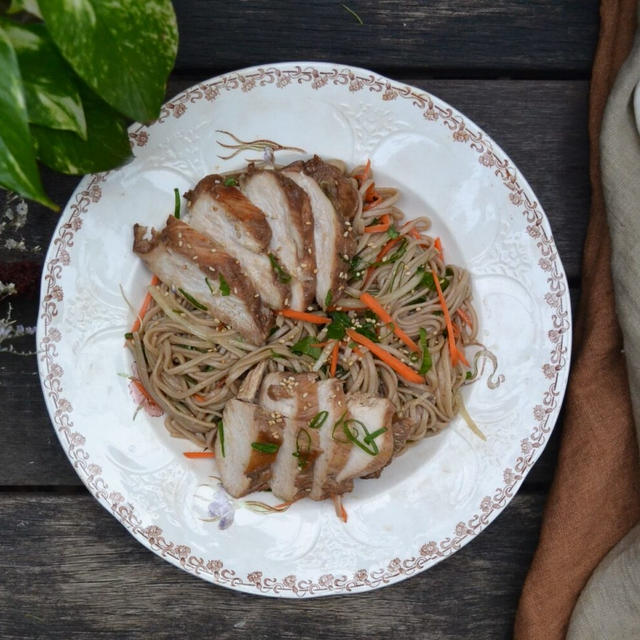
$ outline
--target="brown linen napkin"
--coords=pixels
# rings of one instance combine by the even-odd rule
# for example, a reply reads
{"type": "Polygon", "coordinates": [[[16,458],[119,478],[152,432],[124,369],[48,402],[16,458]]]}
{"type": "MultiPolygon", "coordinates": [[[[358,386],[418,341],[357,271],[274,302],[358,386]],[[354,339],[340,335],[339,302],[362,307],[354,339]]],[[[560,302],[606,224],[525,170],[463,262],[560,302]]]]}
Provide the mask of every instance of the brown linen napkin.
{"type": "Polygon", "coordinates": [[[568,623],[577,598],[595,568],[606,554],[640,518],[640,489],[638,452],[622,346],[622,338],[616,317],[611,270],[611,246],[600,176],[599,136],[605,103],[618,71],[630,51],[636,26],[636,0],[602,0],[600,36],[593,67],[589,110],[590,174],[592,189],[591,213],[584,250],[581,300],[575,323],[573,367],[568,388],[561,446],[556,473],[546,506],[539,544],[524,586],[516,617],[514,637],[518,640],[559,640],[565,637],[568,623]]]}

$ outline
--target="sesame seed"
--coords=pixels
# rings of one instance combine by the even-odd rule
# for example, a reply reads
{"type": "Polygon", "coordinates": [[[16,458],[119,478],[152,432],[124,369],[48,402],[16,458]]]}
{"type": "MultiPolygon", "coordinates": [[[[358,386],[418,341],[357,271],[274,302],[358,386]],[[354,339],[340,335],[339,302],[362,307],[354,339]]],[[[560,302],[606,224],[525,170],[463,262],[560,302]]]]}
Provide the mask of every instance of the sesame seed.
{"type": "Polygon", "coordinates": [[[312,250],[311,247],[308,247],[307,250],[308,254],[312,255],[310,254],[312,254],[312,250]]]}
{"type": "Polygon", "coordinates": [[[318,269],[316,268],[314,268],[313,271],[314,274],[317,274],[318,273],[318,269]]]}
{"type": "Polygon", "coordinates": [[[349,235],[349,231],[345,231],[343,234],[343,237],[347,237],[349,235]]]}
{"type": "Polygon", "coordinates": [[[238,289],[239,288],[235,287],[233,289],[234,294],[237,294],[238,293],[238,289]]]}
{"type": "Polygon", "coordinates": [[[307,307],[307,311],[313,311],[313,305],[312,307],[311,305],[307,307]]]}
{"type": "Polygon", "coordinates": [[[254,296],[254,298],[259,298],[260,296],[260,294],[259,293],[255,293],[254,296]]]}
{"type": "Polygon", "coordinates": [[[197,261],[198,257],[199,256],[196,255],[192,256],[192,260],[197,261]]]}
{"type": "Polygon", "coordinates": [[[183,246],[183,242],[181,241],[182,240],[178,241],[178,246],[181,247],[183,246]]]}
{"type": "Polygon", "coordinates": [[[189,249],[193,248],[191,244],[187,243],[187,248],[191,248],[189,249]]]}
{"type": "Polygon", "coordinates": [[[216,270],[212,267],[210,266],[209,266],[208,269],[213,272],[216,270]]]}

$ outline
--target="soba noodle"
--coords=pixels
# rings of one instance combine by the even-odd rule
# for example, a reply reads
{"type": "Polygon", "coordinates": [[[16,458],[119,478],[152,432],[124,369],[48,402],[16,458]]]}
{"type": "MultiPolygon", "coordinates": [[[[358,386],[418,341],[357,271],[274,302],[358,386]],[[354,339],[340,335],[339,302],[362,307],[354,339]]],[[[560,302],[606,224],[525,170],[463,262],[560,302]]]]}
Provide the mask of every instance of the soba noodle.
{"type": "MultiPolygon", "coordinates": [[[[359,322],[367,323],[377,331],[380,345],[396,358],[416,369],[420,363],[388,326],[378,320],[369,312],[364,316],[359,296],[366,291],[375,296],[405,332],[417,342],[420,330],[424,328],[432,364],[425,377],[425,385],[408,382],[368,350],[346,341],[340,355],[337,377],[344,382],[345,393],[358,391],[389,398],[397,408],[396,419],[410,421],[410,443],[442,430],[460,410],[459,390],[471,375],[462,363],[452,365],[443,310],[436,291],[427,285],[432,268],[438,274],[459,346],[476,342],[477,318],[472,304],[469,274],[463,268],[445,264],[433,238],[425,234],[431,224],[429,218],[421,217],[405,222],[402,212],[396,205],[400,195],[395,189],[377,188],[380,200],[365,208],[365,195],[374,183],[369,177],[359,185],[360,204],[351,229],[358,239],[355,257],[344,265],[348,277],[345,292],[339,300],[332,301],[333,307],[348,313],[357,330],[359,322]],[[386,213],[392,218],[391,231],[364,233],[365,226],[374,224],[386,213]],[[380,253],[395,236],[395,242],[384,258],[378,260],[380,253]]],[[[246,342],[234,331],[222,325],[205,312],[194,307],[177,292],[162,284],[149,287],[152,302],[138,329],[127,343],[133,353],[140,381],[166,414],[165,425],[171,435],[188,439],[200,447],[212,448],[225,403],[236,396],[245,374],[259,363],[266,362],[266,371],[307,372],[316,371],[320,379],[330,377],[328,362],[334,341],[323,347],[308,346],[325,342],[328,327],[277,316],[274,330],[264,346],[257,347],[246,342]],[[295,349],[302,339],[307,349],[295,349]]],[[[351,175],[361,175],[364,167],[357,167],[351,175]]]]}

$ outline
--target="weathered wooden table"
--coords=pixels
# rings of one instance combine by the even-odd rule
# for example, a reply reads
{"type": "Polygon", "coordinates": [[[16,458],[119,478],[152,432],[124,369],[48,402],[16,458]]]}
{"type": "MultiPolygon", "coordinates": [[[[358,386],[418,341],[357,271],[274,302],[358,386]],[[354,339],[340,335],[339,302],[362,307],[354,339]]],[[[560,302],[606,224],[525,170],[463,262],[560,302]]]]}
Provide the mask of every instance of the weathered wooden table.
{"type": "MultiPolygon", "coordinates": [[[[545,501],[552,477],[561,429],[561,420],[543,456],[504,513],[476,540],[436,567],[396,585],[365,594],[295,601],[259,598],[216,587],[181,572],[143,548],[88,495],[61,450],[46,411],[39,385],[36,356],[0,355],[0,565],[0,637],[70,637],[74,635],[132,637],[189,637],[204,633],[211,637],[290,638],[372,638],[395,637],[496,639],[510,637],[518,597],[535,547],[545,501]]],[[[451,103],[485,129],[508,153],[532,185],[548,215],[569,280],[574,307],[579,294],[580,262],[589,204],[587,125],[588,79],[598,31],[597,0],[389,1],[348,1],[363,25],[339,2],[284,2],[183,0],[176,3],[181,40],[177,64],[169,82],[168,96],[212,75],[254,64],[286,60],[324,60],[366,67],[427,90],[451,103]]],[[[0,261],[34,260],[41,265],[57,216],[32,204],[24,235],[27,245],[42,247],[34,256],[2,250],[0,261]]],[[[18,323],[36,324],[38,295],[34,287],[11,300],[18,323]]],[[[79,179],[45,173],[45,186],[57,202],[64,205],[79,179]]]]}

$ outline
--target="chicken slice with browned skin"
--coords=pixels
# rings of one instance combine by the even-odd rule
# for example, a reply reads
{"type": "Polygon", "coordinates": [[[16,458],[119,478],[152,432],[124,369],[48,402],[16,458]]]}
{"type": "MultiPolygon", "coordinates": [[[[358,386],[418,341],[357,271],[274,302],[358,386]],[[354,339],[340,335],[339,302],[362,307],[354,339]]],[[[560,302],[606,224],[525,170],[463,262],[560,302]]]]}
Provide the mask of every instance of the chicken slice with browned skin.
{"type": "Polygon", "coordinates": [[[247,173],[240,177],[241,190],[253,204],[264,212],[272,233],[268,251],[273,264],[273,269],[281,280],[287,280],[290,287],[290,293],[283,306],[299,310],[305,310],[315,296],[316,270],[316,258],[314,250],[313,227],[313,216],[309,199],[305,192],[290,179],[283,175],[269,170],[260,170],[250,167],[247,173]]]}
{"type": "Polygon", "coordinates": [[[160,232],[152,230],[148,239],[148,228],[134,224],[134,250],[162,282],[175,288],[197,308],[207,311],[212,317],[233,328],[252,344],[263,344],[274,321],[273,313],[265,308],[252,283],[246,278],[237,262],[216,242],[173,216],[169,216],[166,227],[160,232]]]}
{"type": "Polygon", "coordinates": [[[315,461],[319,453],[319,439],[317,431],[308,426],[318,411],[317,396],[317,387],[314,374],[269,373],[265,376],[260,394],[259,402],[272,420],[280,420],[284,422],[282,443],[272,467],[270,484],[273,494],[285,501],[291,501],[303,496],[311,490],[313,479],[315,461]]]}
{"type": "Polygon", "coordinates": [[[226,252],[236,259],[267,305],[273,309],[281,309],[290,288],[280,281],[269,260],[268,251],[272,236],[271,229],[262,211],[254,205],[234,186],[225,186],[224,180],[221,176],[213,174],[201,179],[194,189],[184,194],[189,203],[188,222],[197,230],[208,235],[224,246],[226,252]]]}
{"type": "Polygon", "coordinates": [[[285,171],[289,169],[302,170],[314,179],[331,202],[339,215],[346,221],[352,221],[358,210],[360,197],[352,179],[344,175],[340,169],[322,160],[319,156],[315,155],[312,159],[305,161],[298,161],[286,167],[285,171]]]}
{"type": "Polygon", "coordinates": [[[352,443],[344,442],[344,438],[334,438],[334,427],[344,417],[346,410],[346,401],[341,382],[336,377],[317,382],[318,412],[318,445],[321,452],[315,461],[312,487],[309,497],[315,500],[322,500],[332,495],[346,493],[352,490],[354,480],[348,479],[339,484],[336,480],[336,476],[344,466],[350,453],[352,443]]]}
{"type": "Polygon", "coordinates": [[[215,443],[216,464],[221,476],[222,485],[229,494],[237,498],[241,497],[251,492],[267,488],[272,474],[271,466],[276,457],[282,438],[283,422],[270,419],[266,411],[259,406],[233,398],[226,403],[222,419],[222,428],[218,427],[218,432],[215,443]],[[262,445],[262,452],[251,445],[262,445]]]}
{"type": "Polygon", "coordinates": [[[303,189],[309,198],[314,221],[314,244],[317,260],[316,290],[315,295],[317,303],[324,309],[340,298],[344,289],[348,275],[348,265],[355,248],[354,236],[341,215],[337,213],[332,203],[320,187],[316,180],[305,172],[303,163],[297,163],[282,172],[303,189]]]}
{"type": "MultiPolygon", "coordinates": [[[[395,408],[391,401],[386,398],[373,397],[362,393],[355,393],[347,396],[347,420],[357,421],[366,427],[369,434],[373,434],[385,428],[372,442],[364,443],[369,450],[378,450],[373,455],[354,443],[345,464],[336,476],[337,483],[341,483],[347,480],[372,474],[387,465],[393,453],[394,443],[393,433],[391,425],[395,408]]],[[[355,422],[347,422],[346,427],[363,443],[365,435],[364,430],[355,422]]],[[[347,437],[344,428],[340,428],[340,435],[336,429],[336,437],[347,437]]]]}

